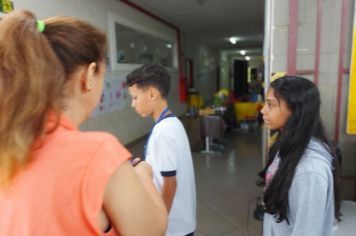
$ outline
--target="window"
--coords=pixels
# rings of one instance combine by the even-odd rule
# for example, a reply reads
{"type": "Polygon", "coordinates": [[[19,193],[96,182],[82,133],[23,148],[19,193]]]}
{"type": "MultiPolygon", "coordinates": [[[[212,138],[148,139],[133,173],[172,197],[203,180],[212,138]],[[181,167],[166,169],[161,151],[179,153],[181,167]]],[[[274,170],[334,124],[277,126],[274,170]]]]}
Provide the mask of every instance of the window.
{"type": "Polygon", "coordinates": [[[110,63],[113,70],[128,69],[132,69],[140,64],[151,63],[159,63],[169,68],[177,67],[176,63],[177,59],[176,46],[176,39],[146,26],[140,25],[118,15],[113,14],[109,13],[110,35],[110,63]]]}

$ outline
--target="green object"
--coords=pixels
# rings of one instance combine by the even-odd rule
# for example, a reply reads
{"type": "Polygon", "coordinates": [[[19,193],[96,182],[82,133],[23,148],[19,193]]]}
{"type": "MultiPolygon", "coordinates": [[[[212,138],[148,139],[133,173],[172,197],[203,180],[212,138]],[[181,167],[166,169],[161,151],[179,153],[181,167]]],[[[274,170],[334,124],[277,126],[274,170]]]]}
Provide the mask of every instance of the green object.
{"type": "Polygon", "coordinates": [[[37,27],[38,32],[42,33],[45,29],[45,24],[42,20],[38,20],[36,21],[37,27]]]}
{"type": "Polygon", "coordinates": [[[229,92],[227,89],[222,89],[220,90],[216,93],[214,95],[214,105],[216,106],[220,106],[224,105],[227,101],[228,100],[229,92]]]}
{"type": "Polygon", "coordinates": [[[214,105],[217,106],[222,106],[224,101],[224,98],[223,98],[219,96],[214,96],[214,105]]]}

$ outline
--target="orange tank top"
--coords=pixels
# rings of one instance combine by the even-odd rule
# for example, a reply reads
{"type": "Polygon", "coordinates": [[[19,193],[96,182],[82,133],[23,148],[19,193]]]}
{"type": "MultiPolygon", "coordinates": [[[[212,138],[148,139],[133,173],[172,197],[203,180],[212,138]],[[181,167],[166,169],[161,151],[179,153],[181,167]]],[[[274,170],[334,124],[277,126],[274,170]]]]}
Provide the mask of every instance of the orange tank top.
{"type": "MultiPolygon", "coordinates": [[[[52,133],[46,135],[41,146],[32,150],[30,161],[26,168],[17,174],[8,190],[0,190],[0,235],[15,236],[49,235],[53,236],[72,235],[80,236],[84,235],[119,235],[112,230],[105,234],[99,230],[97,219],[98,214],[102,207],[104,191],[110,176],[122,162],[128,159],[132,155],[113,136],[106,133],[96,132],[81,132],[67,119],[62,116],[59,127],[52,133]]],[[[49,123],[54,123],[50,119],[49,123]]]]}

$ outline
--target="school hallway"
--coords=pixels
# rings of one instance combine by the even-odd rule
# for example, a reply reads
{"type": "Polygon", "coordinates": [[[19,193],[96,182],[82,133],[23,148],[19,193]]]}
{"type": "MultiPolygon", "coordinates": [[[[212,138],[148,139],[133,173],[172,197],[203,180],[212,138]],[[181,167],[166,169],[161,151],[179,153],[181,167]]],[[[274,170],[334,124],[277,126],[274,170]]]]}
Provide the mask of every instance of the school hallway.
{"type": "MultiPolygon", "coordinates": [[[[196,137],[199,133],[188,119],[184,118],[183,121],[187,130],[188,135],[192,143],[192,150],[195,172],[197,195],[197,229],[194,236],[254,236],[261,235],[262,227],[261,222],[254,219],[253,214],[256,204],[256,197],[260,197],[263,190],[254,183],[258,180],[257,173],[262,169],[261,148],[261,130],[255,130],[246,131],[238,130],[234,130],[227,133],[224,138],[224,151],[220,154],[201,154],[200,150],[204,148],[203,141],[196,137]]],[[[136,156],[141,156],[143,148],[146,139],[144,138],[128,146],[129,150],[136,156]]]]}

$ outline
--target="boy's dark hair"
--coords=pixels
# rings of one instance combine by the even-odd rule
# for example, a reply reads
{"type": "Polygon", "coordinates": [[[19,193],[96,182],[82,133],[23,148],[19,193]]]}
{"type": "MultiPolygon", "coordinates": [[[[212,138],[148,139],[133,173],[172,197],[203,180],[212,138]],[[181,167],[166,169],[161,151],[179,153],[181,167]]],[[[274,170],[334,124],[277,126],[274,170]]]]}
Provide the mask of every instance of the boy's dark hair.
{"type": "Polygon", "coordinates": [[[126,82],[126,87],[130,87],[136,84],[139,89],[145,89],[151,86],[159,90],[160,93],[163,98],[166,98],[169,92],[170,86],[170,81],[171,79],[169,74],[162,65],[155,64],[149,63],[151,64],[146,64],[136,69],[127,75],[126,82]]]}

